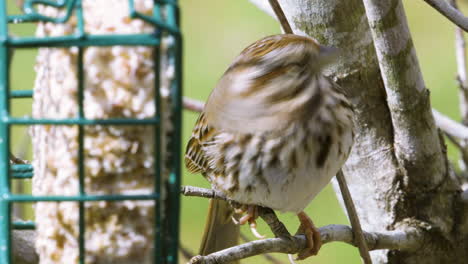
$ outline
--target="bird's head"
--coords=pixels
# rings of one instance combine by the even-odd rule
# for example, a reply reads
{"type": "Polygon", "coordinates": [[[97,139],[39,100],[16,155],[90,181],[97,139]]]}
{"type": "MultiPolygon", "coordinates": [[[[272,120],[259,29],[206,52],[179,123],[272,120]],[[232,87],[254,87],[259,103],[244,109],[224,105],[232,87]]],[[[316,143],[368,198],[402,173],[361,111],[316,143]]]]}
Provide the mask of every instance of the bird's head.
{"type": "Polygon", "coordinates": [[[248,126],[250,131],[269,129],[282,123],[285,125],[295,118],[299,118],[307,112],[313,112],[313,107],[319,107],[322,100],[322,77],[321,72],[324,65],[330,63],[336,55],[336,49],[321,46],[313,38],[290,34],[283,34],[266,37],[253,43],[243,50],[226,71],[211,94],[205,108],[207,118],[214,125],[223,123],[222,127],[230,127],[237,123],[242,122],[248,126]]]}

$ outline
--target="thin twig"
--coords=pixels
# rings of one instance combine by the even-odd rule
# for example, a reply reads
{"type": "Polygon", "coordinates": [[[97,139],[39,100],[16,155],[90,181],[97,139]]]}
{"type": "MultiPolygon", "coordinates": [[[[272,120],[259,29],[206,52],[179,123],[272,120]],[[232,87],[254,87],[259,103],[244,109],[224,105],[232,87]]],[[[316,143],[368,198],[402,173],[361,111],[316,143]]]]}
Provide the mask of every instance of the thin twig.
{"type": "MultiPolygon", "coordinates": [[[[463,125],[468,123],[468,86],[467,73],[466,50],[466,44],[462,29],[459,27],[455,27],[455,50],[457,66],[457,75],[456,79],[458,83],[460,111],[463,125]]],[[[467,140],[462,140],[458,141],[452,136],[446,133],[447,136],[454,144],[459,150],[462,156],[460,162],[465,169],[468,165],[468,150],[467,146],[468,142],[467,140]]],[[[450,4],[454,9],[458,10],[457,0],[450,0],[450,4]]]]}
{"type": "Polygon", "coordinates": [[[348,212],[348,216],[355,236],[356,243],[358,246],[360,254],[365,264],[373,264],[370,256],[368,247],[365,240],[359,219],[349,190],[347,186],[346,180],[341,169],[336,176],[345,205],[348,212]]]}
{"type": "MultiPolygon", "coordinates": [[[[466,50],[466,44],[462,29],[459,27],[455,27],[455,46],[457,66],[457,80],[459,83],[459,88],[461,92],[465,91],[462,96],[466,95],[466,90],[468,89],[467,76],[466,50]]],[[[463,98],[465,106],[464,105],[465,109],[462,109],[462,116],[466,115],[466,103],[468,98],[465,97],[463,98]]],[[[454,9],[458,10],[457,1],[455,0],[451,0],[450,2],[454,9]]]]}
{"type": "Polygon", "coordinates": [[[462,156],[462,158],[465,164],[466,164],[466,161],[468,161],[468,150],[464,148],[456,138],[451,135],[447,133],[444,133],[445,135],[449,140],[460,152],[462,156]]]}
{"type": "Polygon", "coordinates": [[[459,11],[453,7],[444,0],[423,0],[451,21],[464,30],[468,32],[468,18],[466,17],[459,11]]]}
{"type": "Polygon", "coordinates": [[[439,112],[435,109],[432,109],[432,111],[436,124],[441,130],[450,135],[456,138],[464,140],[468,140],[468,127],[465,126],[453,120],[439,112]]]}
{"type": "Polygon", "coordinates": [[[286,34],[293,34],[292,28],[291,27],[279,3],[278,4],[278,0],[269,0],[269,2],[271,6],[275,13],[275,14],[279,21],[282,27],[282,28],[286,34]]]}
{"type": "Polygon", "coordinates": [[[183,99],[183,107],[188,110],[196,112],[202,112],[204,108],[204,104],[203,102],[198,100],[185,97],[183,99]]]}
{"type": "MultiPolygon", "coordinates": [[[[262,255],[266,260],[274,264],[283,264],[283,262],[282,262],[278,259],[272,255],[270,254],[266,254],[262,255]]],[[[240,237],[242,240],[242,241],[247,243],[252,241],[242,232],[240,232],[240,237]]]]}
{"type": "MultiPolygon", "coordinates": [[[[306,238],[302,235],[296,235],[289,239],[285,238],[275,238],[259,240],[254,241],[213,253],[206,256],[197,256],[191,259],[190,264],[202,264],[227,263],[234,261],[261,254],[277,252],[280,253],[294,254],[300,251],[306,247],[306,238]]],[[[410,229],[405,232],[399,231],[393,231],[385,233],[369,232],[364,233],[368,245],[370,250],[385,249],[397,249],[403,251],[418,251],[424,242],[424,233],[416,229],[410,229]]],[[[338,241],[346,243],[351,245],[356,246],[352,229],[350,227],[342,225],[330,225],[319,228],[323,244],[338,241]]]]}

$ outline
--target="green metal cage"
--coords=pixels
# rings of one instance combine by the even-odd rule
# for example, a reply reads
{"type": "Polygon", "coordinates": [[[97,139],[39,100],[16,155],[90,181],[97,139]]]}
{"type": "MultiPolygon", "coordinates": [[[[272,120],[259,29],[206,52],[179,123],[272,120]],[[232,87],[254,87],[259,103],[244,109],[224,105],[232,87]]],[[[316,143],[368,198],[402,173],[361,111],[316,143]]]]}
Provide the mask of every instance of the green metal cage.
{"type": "MultiPolygon", "coordinates": [[[[7,15],[7,0],[1,0],[0,5],[0,174],[0,264],[12,263],[12,243],[11,239],[12,229],[35,229],[35,222],[17,222],[12,220],[12,205],[16,203],[74,201],[79,203],[79,263],[85,263],[84,214],[84,201],[155,200],[155,210],[154,263],[177,263],[179,228],[179,193],[180,187],[181,97],[182,87],[181,64],[182,38],[179,27],[179,12],[177,0],[154,0],[153,14],[149,16],[136,11],[133,0],[129,0],[130,18],[142,20],[154,26],[154,34],[116,35],[90,35],[85,32],[82,5],[82,0],[26,0],[24,4],[23,15],[7,15]],[[160,179],[161,173],[160,158],[155,158],[155,190],[151,195],[87,195],[84,186],[84,164],[83,145],[84,125],[148,125],[154,126],[157,140],[161,133],[160,103],[159,84],[155,81],[155,91],[156,117],[144,119],[129,119],[119,118],[94,120],[85,118],[83,107],[84,88],[83,48],[90,46],[149,46],[155,49],[155,61],[159,58],[158,49],[163,36],[172,36],[175,40],[169,51],[170,59],[175,67],[175,79],[171,86],[172,116],[171,120],[174,130],[171,136],[171,157],[168,184],[163,186],[160,179]],[[13,49],[34,48],[40,47],[78,47],[77,77],[78,81],[78,117],[69,119],[41,119],[13,117],[10,112],[11,101],[17,98],[28,98],[33,96],[33,90],[11,91],[9,82],[10,70],[9,56],[13,49]],[[11,128],[18,125],[75,125],[79,127],[78,141],[79,145],[78,149],[79,195],[73,196],[38,196],[12,193],[12,180],[32,179],[34,173],[32,165],[12,165],[9,161],[11,134],[11,128]],[[77,19],[77,33],[67,36],[38,38],[34,37],[11,37],[8,31],[8,23],[46,22],[65,23],[73,14],[77,19]],[[53,18],[39,14],[35,8],[37,4],[66,9],[66,16],[53,18]],[[171,210],[162,217],[160,210],[161,203],[171,210]],[[161,188],[167,188],[167,196],[162,202],[161,188]]],[[[155,77],[159,76],[159,67],[155,66],[155,77]]]]}

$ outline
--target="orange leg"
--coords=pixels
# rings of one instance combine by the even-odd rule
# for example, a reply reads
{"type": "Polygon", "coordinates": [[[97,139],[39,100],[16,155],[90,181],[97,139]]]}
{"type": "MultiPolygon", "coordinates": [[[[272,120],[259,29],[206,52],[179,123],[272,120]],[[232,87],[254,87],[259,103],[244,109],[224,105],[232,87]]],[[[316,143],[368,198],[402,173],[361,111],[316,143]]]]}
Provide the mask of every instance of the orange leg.
{"type": "Polygon", "coordinates": [[[305,234],[307,241],[307,248],[302,251],[298,254],[297,260],[302,260],[307,258],[311,256],[317,255],[318,252],[321,247],[322,243],[319,230],[315,226],[311,219],[302,211],[297,215],[300,222],[300,225],[297,233],[305,234]]]}

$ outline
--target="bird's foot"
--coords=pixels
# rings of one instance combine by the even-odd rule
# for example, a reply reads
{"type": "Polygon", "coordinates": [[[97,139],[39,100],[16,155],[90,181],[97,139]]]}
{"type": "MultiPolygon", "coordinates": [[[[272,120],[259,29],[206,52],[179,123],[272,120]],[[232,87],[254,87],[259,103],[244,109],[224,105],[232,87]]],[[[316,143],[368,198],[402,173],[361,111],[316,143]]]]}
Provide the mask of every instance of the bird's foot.
{"type": "Polygon", "coordinates": [[[300,225],[296,234],[305,234],[307,241],[307,248],[298,253],[297,260],[302,260],[308,258],[308,257],[317,255],[318,252],[322,245],[321,237],[319,230],[315,226],[311,219],[302,211],[297,215],[300,222],[300,225]]]}
{"type": "Polygon", "coordinates": [[[256,226],[257,228],[256,220],[259,216],[258,211],[258,206],[254,205],[244,205],[239,208],[235,209],[236,214],[245,214],[238,221],[234,221],[234,223],[242,225],[249,223],[250,228],[253,235],[258,238],[261,239],[266,238],[257,231],[256,226]]]}

